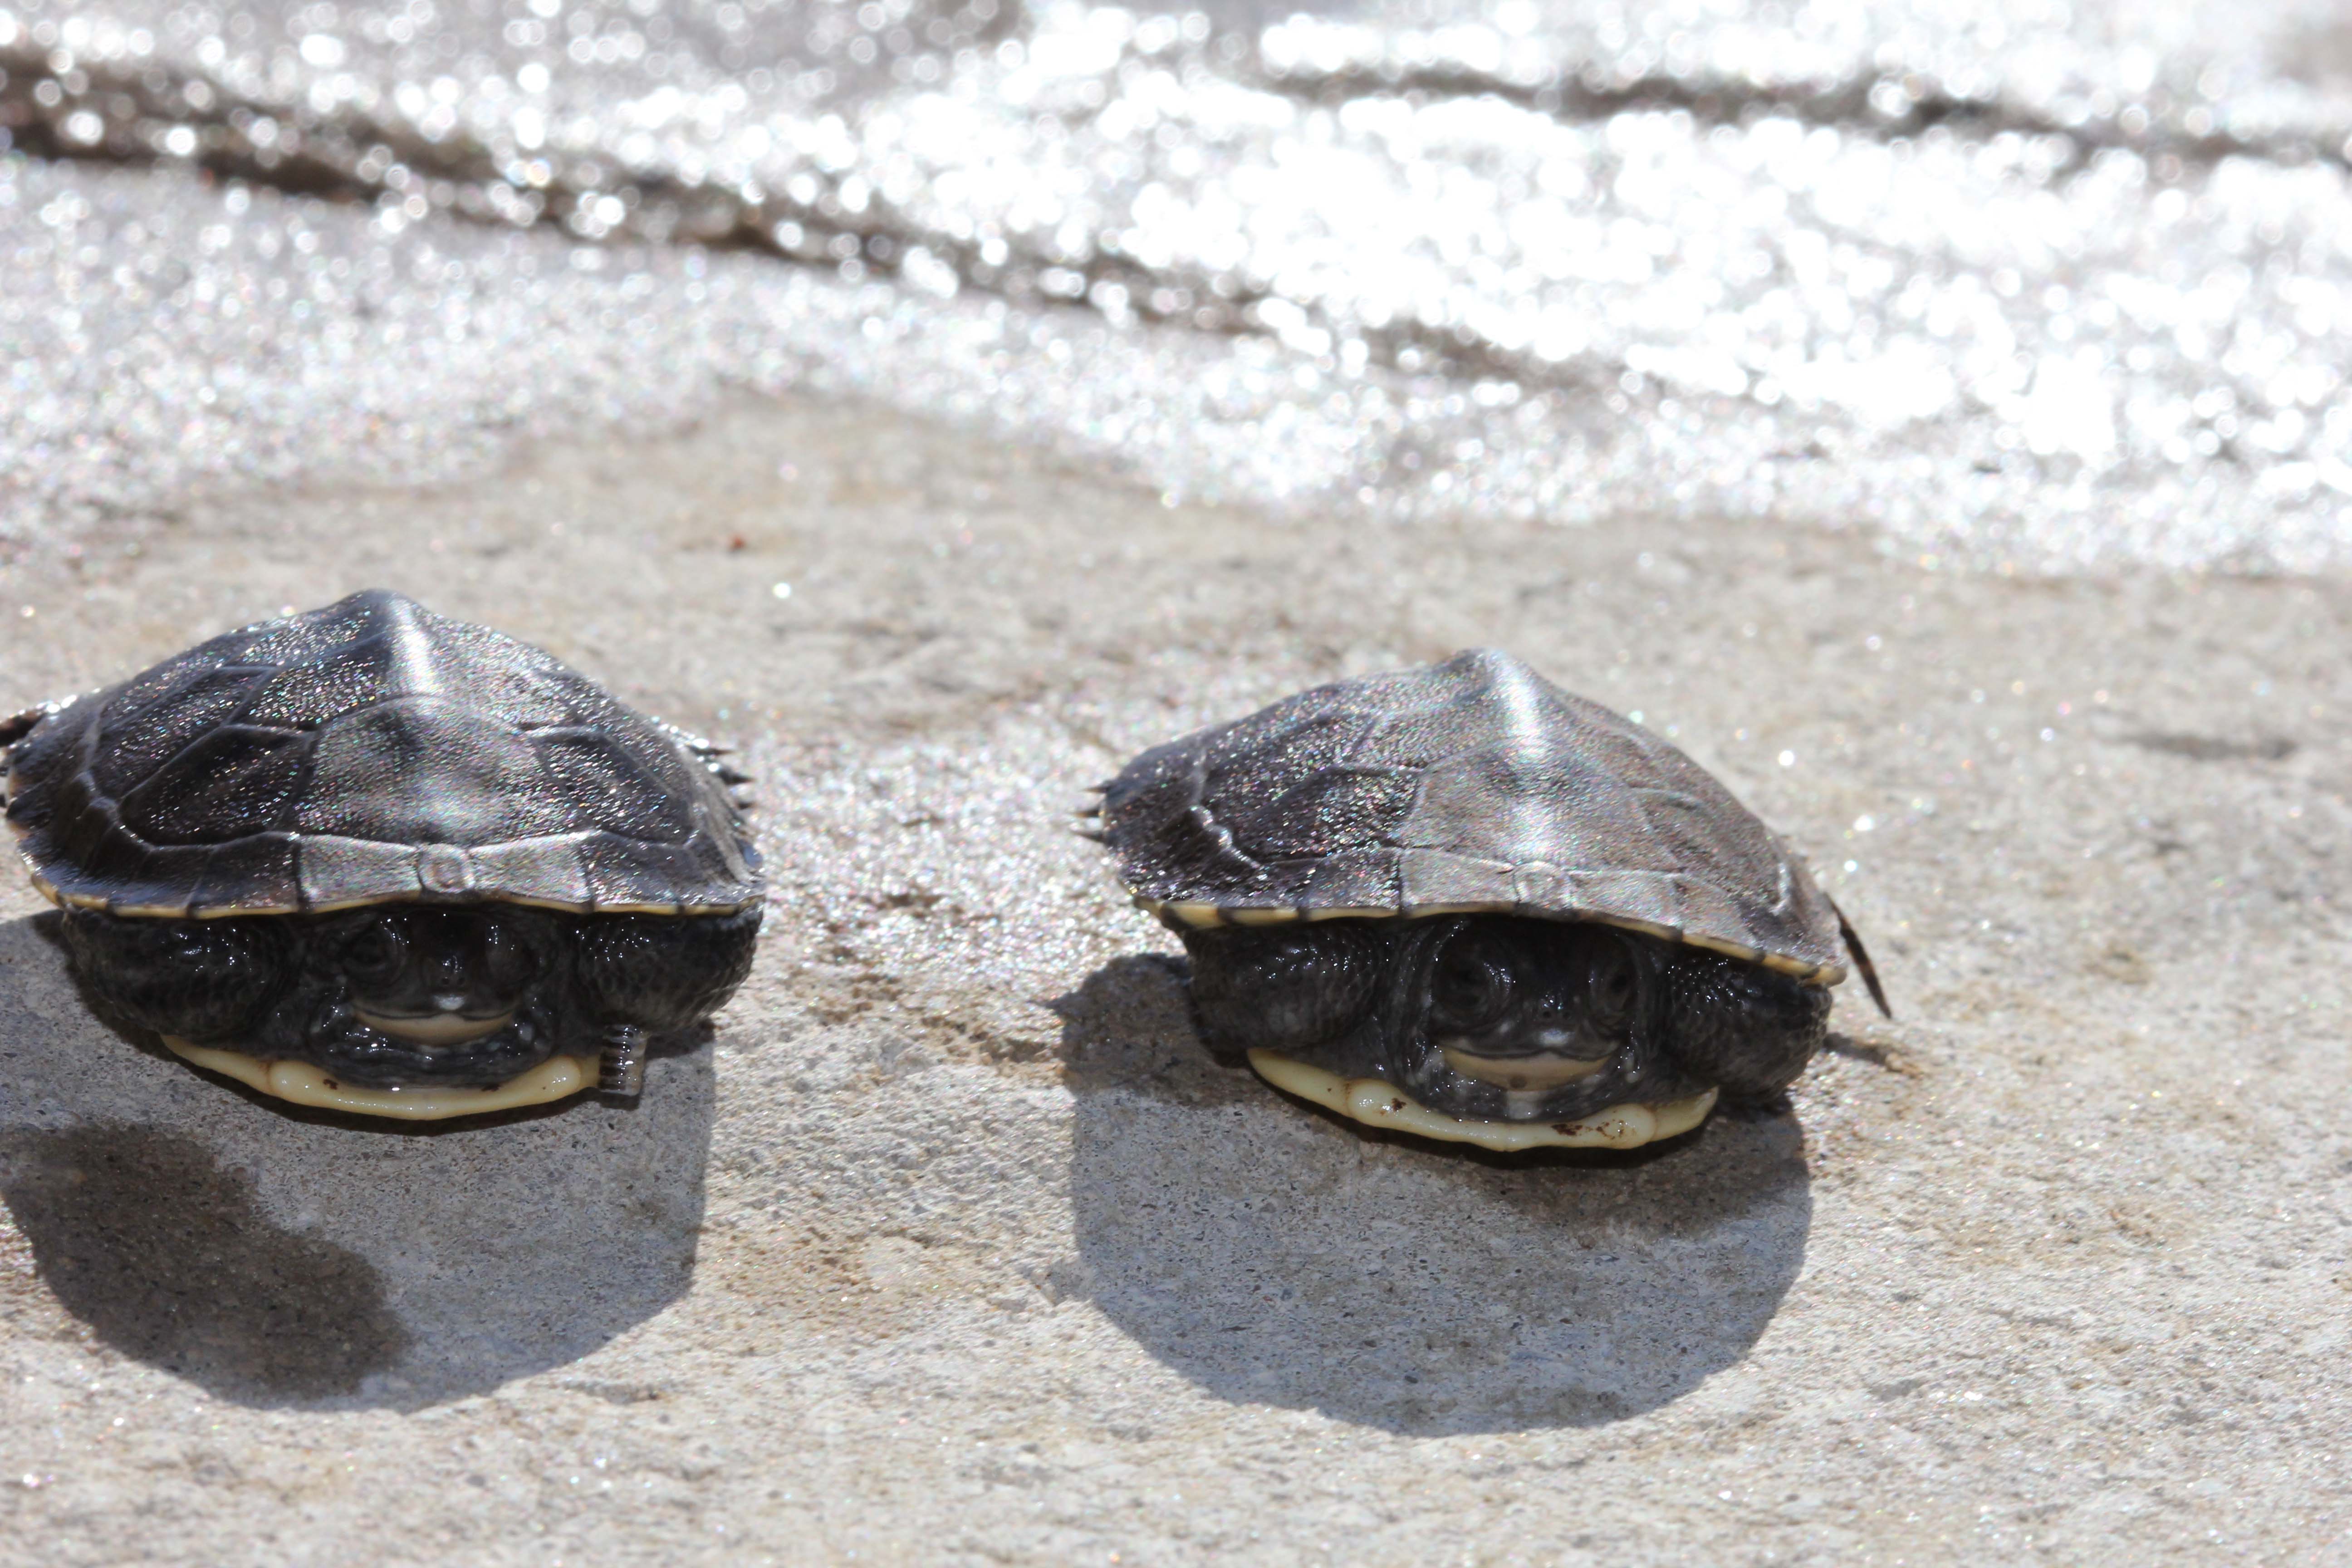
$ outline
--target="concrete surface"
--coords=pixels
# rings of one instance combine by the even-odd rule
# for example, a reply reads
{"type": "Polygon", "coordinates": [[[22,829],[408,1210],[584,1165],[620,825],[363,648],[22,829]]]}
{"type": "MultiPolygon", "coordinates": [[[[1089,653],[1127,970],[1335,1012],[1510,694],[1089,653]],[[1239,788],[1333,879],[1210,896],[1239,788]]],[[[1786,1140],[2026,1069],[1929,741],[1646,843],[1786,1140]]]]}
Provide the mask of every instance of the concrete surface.
{"type": "Polygon", "coordinates": [[[857,406],[743,403],[674,440],[537,448],[502,475],[456,489],[216,496],[11,559],[0,575],[0,684],[13,701],[108,680],[227,626],[379,583],[541,642],[647,709],[738,742],[761,782],[774,900],[758,972],[706,1045],[661,1063],[635,1111],[584,1104],[431,1133],[286,1111],[204,1077],[93,1021],[21,882],[0,912],[0,1557],[29,1563],[1832,1563],[2340,1562],[2346,1542],[2347,1074],[2343,953],[2347,592],[2336,581],[1955,576],[1843,535],[1783,537],[1732,527],[1295,524],[1187,507],[988,443],[857,406]],[[1787,1115],[1727,1119],[1644,1156],[1483,1157],[1359,1132],[1208,1062],[1186,1025],[1172,940],[1123,903],[1066,813],[1131,751],[1310,682],[1492,643],[1668,732],[1803,848],[1874,946],[1898,1012],[1885,1026],[1853,994],[1787,1115]]]}

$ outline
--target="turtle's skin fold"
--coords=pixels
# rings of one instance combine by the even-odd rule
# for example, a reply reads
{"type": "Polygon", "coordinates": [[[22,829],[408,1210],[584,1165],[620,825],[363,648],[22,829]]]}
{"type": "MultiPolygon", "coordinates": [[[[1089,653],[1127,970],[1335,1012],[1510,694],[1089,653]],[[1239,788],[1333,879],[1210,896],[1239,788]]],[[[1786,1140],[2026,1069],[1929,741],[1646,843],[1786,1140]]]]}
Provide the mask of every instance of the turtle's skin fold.
{"type": "Polygon", "coordinates": [[[477,1103],[435,1093],[509,1083],[561,1056],[588,1064],[587,1074],[531,1080],[581,1087],[603,1058],[609,1086],[635,1091],[648,1035],[688,1026],[724,1002],[748,972],[762,909],[759,860],[713,749],[626,707],[545,653],[488,628],[442,618],[399,595],[377,591],[216,637],[114,687],[8,721],[8,819],[37,886],[63,907],[73,963],[112,1011],[156,1031],[191,1058],[269,1088],[270,1064],[304,1063],[344,1107],[405,1116],[456,1114],[477,1103]]]}
{"type": "Polygon", "coordinates": [[[1508,1149],[1545,1142],[1629,1145],[1695,1126],[1719,1093],[1763,1097],[1791,1082],[1823,1038],[1831,986],[1844,979],[1849,949],[1836,911],[1793,854],[1709,774],[1646,729],[1553,686],[1507,654],[1477,649],[1442,664],[1332,683],[1141,754],[1102,791],[1101,834],[1130,893],[1182,937],[1192,959],[1195,1014],[1212,1047],[1356,1118],[1508,1149]]]}

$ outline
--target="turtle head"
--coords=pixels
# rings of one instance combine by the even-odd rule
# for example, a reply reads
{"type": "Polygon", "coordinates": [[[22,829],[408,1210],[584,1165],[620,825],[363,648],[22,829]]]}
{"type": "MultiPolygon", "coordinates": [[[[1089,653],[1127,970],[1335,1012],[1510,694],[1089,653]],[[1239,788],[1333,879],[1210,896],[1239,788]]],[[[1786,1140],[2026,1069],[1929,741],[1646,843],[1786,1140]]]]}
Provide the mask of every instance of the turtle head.
{"type": "Polygon", "coordinates": [[[1662,1125],[1681,1124],[1685,1113],[1664,1109],[1725,1094],[1750,1100],[1770,1096],[1795,1079],[1823,1038],[1829,992],[1767,966],[1601,923],[1471,915],[1432,923],[1418,961],[1399,965],[1386,1042],[1390,1075],[1431,1108],[1451,1116],[1522,1123],[1578,1123],[1639,1105],[1658,1113],[1662,1125]]]}
{"type": "Polygon", "coordinates": [[[1428,1042],[1454,1075],[1515,1092],[1549,1091],[1607,1071],[1629,1044],[1649,987],[1645,970],[1624,940],[1605,927],[1488,919],[1463,921],[1438,942],[1427,971],[1424,1026],[1428,1042]]]}
{"type": "Polygon", "coordinates": [[[455,1088],[484,1089],[509,1083],[561,1054],[567,1016],[561,917],[513,906],[378,906],[299,923],[302,976],[286,1000],[247,1031],[246,1048],[261,1059],[308,1062],[340,1088],[417,1090],[455,1088]]]}
{"type": "Polygon", "coordinates": [[[541,953],[514,916],[492,910],[466,909],[408,909],[373,913],[347,934],[334,955],[354,1017],[373,1030],[425,1048],[459,1046],[494,1035],[509,1025],[543,967],[541,953]]]}

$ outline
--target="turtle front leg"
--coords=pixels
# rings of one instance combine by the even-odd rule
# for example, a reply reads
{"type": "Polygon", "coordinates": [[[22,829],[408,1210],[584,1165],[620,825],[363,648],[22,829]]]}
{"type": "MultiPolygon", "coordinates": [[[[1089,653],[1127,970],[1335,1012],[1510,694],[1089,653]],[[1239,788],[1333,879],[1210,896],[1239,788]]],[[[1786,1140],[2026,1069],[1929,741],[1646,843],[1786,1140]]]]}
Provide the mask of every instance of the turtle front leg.
{"type": "Polygon", "coordinates": [[[694,1024],[722,1005],[749,974],[763,910],[758,905],[731,914],[703,916],[593,916],[583,919],[576,960],[582,983],[601,1027],[599,1089],[631,1099],[641,1092],[653,1037],[694,1024]]]}
{"type": "Polygon", "coordinates": [[[0,719],[0,749],[4,749],[22,739],[54,710],[51,705],[44,704],[36,706],[0,719]]]}
{"type": "Polygon", "coordinates": [[[90,910],[70,909],[64,913],[64,935],[76,969],[108,1007],[129,1021],[157,1032],[201,1042],[234,1038],[245,1034],[284,992],[296,969],[283,923],[271,919],[174,920],[130,918],[90,910]]]}
{"type": "Polygon", "coordinates": [[[1240,1065],[1254,1048],[1290,1053],[1328,1044],[1354,1030],[1370,1012],[1391,956],[1387,934],[1360,921],[1275,926],[1188,929],[1181,933],[1193,966],[1190,995],[1197,1025],[1212,1055],[1228,1065],[1240,1065]]]}
{"type": "Polygon", "coordinates": [[[1665,994],[1659,1044],[1664,1054],[1695,1081],[1718,1085],[1728,1094],[1757,1100],[1793,1083],[1825,1040],[1832,1001],[1829,989],[1758,966],[1688,948],[1676,951],[1664,966],[1665,994]]]}

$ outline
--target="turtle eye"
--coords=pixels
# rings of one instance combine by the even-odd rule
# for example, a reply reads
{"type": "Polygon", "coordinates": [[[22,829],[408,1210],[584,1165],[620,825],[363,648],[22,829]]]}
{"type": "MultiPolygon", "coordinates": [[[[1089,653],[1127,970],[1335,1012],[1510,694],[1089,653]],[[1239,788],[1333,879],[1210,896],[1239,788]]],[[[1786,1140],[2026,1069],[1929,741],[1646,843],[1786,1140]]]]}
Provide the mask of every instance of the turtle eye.
{"type": "Polygon", "coordinates": [[[1509,1004],[1513,982],[1507,968],[1475,942],[1455,942],[1441,955],[1431,981],[1431,1023],[1443,1033],[1468,1033],[1483,1028],[1500,1017],[1509,1004]]]}
{"type": "Polygon", "coordinates": [[[1638,999],[1638,983],[1632,960],[1618,942],[1610,940],[1595,950],[1588,973],[1587,1004],[1592,1024],[1600,1030],[1610,1033],[1621,1031],[1632,1022],[1638,999]]]}
{"type": "Polygon", "coordinates": [[[344,946],[341,956],[345,973],[353,979],[364,983],[383,983],[396,977],[406,958],[405,943],[386,921],[374,921],[362,928],[344,946]]]}

